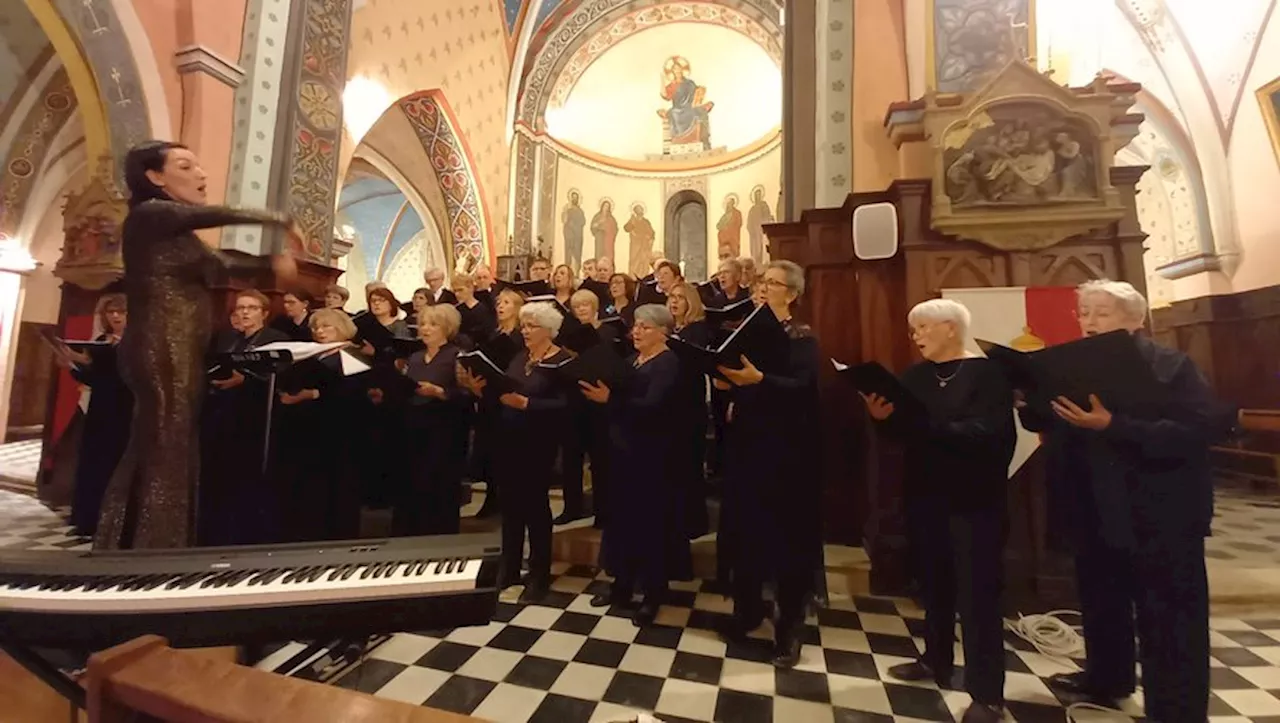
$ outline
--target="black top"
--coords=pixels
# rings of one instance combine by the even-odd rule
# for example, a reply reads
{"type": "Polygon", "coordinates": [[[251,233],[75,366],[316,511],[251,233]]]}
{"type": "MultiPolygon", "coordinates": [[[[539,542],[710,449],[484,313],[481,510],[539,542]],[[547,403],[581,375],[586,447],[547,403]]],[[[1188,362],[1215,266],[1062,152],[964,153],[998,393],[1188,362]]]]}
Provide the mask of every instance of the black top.
{"type": "Polygon", "coordinates": [[[1050,508],[1062,513],[1050,516],[1050,540],[1059,543],[1063,536],[1075,544],[1100,539],[1113,547],[1154,546],[1166,541],[1208,536],[1213,515],[1213,492],[1209,448],[1227,434],[1235,411],[1218,400],[1194,363],[1186,355],[1140,336],[1136,340],[1140,351],[1151,365],[1162,392],[1160,408],[1139,410],[1111,409],[1113,417],[1108,429],[1098,432],[1072,427],[1047,408],[1029,406],[1019,411],[1024,428],[1041,433],[1045,449],[1050,508]]]}
{"type": "Polygon", "coordinates": [[[517,410],[502,404],[502,415],[504,420],[524,424],[537,424],[536,420],[548,414],[558,413],[566,409],[567,399],[565,384],[560,375],[554,367],[568,361],[572,356],[562,348],[553,355],[536,364],[528,365],[529,355],[528,349],[521,349],[507,367],[507,374],[515,383],[515,392],[530,399],[526,410],[517,410]]]}
{"type": "Polygon", "coordinates": [[[308,313],[300,323],[295,324],[291,318],[286,315],[282,315],[272,320],[269,326],[285,334],[288,339],[298,341],[312,341],[313,339],[310,327],[310,313],[308,313]]]}
{"type": "Polygon", "coordinates": [[[460,343],[469,348],[493,336],[497,326],[496,314],[492,306],[477,298],[477,302],[474,306],[469,307],[462,303],[456,304],[461,318],[459,334],[466,339],[460,339],[460,343]]]}
{"type": "Polygon", "coordinates": [[[890,415],[885,428],[907,444],[905,484],[910,485],[907,494],[939,495],[958,509],[1004,502],[1008,471],[1016,443],[1012,392],[999,366],[987,359],[974,357],[936,364],[926,361],[914,365],[902,374],[902,385],[924,405],[928,415],[912,424],[890,415]]]}
{"type": "Polygon", "coordinates": [[[451,342],[441,347],[431,359],[426,358],[427,350],[416,352],[408,360],[404,375],[415,382],[427,382],[439,386],[445,390],[446,398],[442,400],[434,397],[425,397],[414,394],[409,403],[414,406],[431,405],[451,401],[458,395],[456,379],[456,366],[459,347],[451,342]]]}

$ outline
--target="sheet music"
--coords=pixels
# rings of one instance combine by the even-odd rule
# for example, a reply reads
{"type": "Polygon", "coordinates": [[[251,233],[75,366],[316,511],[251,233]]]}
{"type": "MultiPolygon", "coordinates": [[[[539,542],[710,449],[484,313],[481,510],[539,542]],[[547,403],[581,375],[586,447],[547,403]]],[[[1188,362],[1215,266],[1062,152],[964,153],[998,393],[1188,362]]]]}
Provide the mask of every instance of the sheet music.
{"type": "Polygon", "coordinates": [[[831,361],[834,367],[837,372],[842,372],[847,370],[850,368],[849,365],[840,362],[832,358],[831,361]]]}
{"type": "Polygon", "coordinates": [[[294,362],[298,362],[348,345],[348,342],[338,342],[324,343],[300,341],[280,341],[253,347],[251,351],[289,351],[294,362]]]}

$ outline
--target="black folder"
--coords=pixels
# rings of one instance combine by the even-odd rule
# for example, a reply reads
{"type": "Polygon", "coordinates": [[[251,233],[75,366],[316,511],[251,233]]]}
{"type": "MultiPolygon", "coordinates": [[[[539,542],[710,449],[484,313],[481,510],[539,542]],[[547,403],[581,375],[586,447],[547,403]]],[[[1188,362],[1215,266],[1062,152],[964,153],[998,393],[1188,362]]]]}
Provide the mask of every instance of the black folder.
{"type": "Polygon", "coordinates": [[[755,308],[754,301],[749,296],[720,308],[706,308],[705,312],[708,323],[719,328],[733,328],[750,314],[755,308]]]}
{"type": "Polygon", "coordinates": [[[670,339],[668,345],[683,362],[708,375],[719,376],[717,366],[737,369],[742,367],[741,357],[746,356],[756,368],[766,373],[781,371],[787,364],[789,357],[789,336],[767,304],[754,308],[747,317],[729,337],[717,347],[709,349],[687,342],[677,336],[670,339]]]}
{"type": "Polygon", "coordinates": [[[538,297],[542,296],[553,295],[554,291],[548,282],[544,280],[530,280],[528,281],[522,281],[508,282],[507,286],[527,297],[538,297]]]}
{"type": "Polygon", "coordinates": [[[556,344],[577,354],[581,354],[601,343],[602,337],[600,330],[592,325],[566,319],[565,323],[556,338],[556,344]]]}
{"type": "Polygon", "coordinates": [[[638,285],[636,296],[636,305],[657,304],[666,305],[667,295],[658,289],[656,281],[652,282],[645,282],[638,285]]]}
{"type": "Polygon", "coordinates": [[[521,341],[519,337],[500,333],[477,345],[476,349],[481,352],[499,368],[505,370],[514,359],[521,349],[521,341]]]}
{"type": "Polygon", "coordinates": [[[497,396],[516,390],[516,382],[506,374],[505,369],[499,367],[494,360],[487,356],[484,351],[478,349],[473,351],[459,353],[457,357],[458,363],[475,377],[485,380],[486,384],[484,391],[487,395],[497,396]]]}
{"type": "Polygon", "coordinates": [[[417,388],[417,382],[403,373],[393,365],[387,364],[380,364],[374,366],[364,378],[368,389],[381,389],[384,394],[384,404],[388,401],[403,399],[413,396],[417,388]]]}
{"type": "Polygon", "coordinates": [[[610,344],[597,344],[561,366],[562,373],[576,385],[581,380],[593,385],[603,383],[612,389],[617,388],[630,372],[630,368],[610,344]]]}
{"type": "Polygon", "coordinates": [[[588,278],[582,281],[579,289],[591,291],[597,297],[599,304],[599,308],[602,310],[613,302],[608,282],[603,282],[588,278]]]}
{"type": "Polygon", "coordinates": [[[424,344],[418,339],[395,336],[389,329],[381,324],[372,314],[365,313],[352,318],[357,328],[357,338],[362,341],[367,341],[373,346],[376,352],[398,358],[405,358],[422,349],[424,344]]]}
{"type": "Polygon", "coordinates": [[[713,306],[720,292],[720,287],[714,278],[711,280],[696,284],[696,288],[704,307],[709,307],[713,306]]]}
{"type": "Polygon", "coordinates": [[[57,336],[51,329],[46,328],[39,331],[40,335],[49,343],[55,347],[60,345],[68,347],[76,351],[92,352],[94,349],[113,346],[110,341],[102,340],[68,340],[57,336]]]}
{"type": "Polygon", "coordinates": [[[912,420],[923,417],[926,413],[926,408],[913,393],[908,390],[892,372],[877,362],[867,362],[854,365],[845,365],[833,359],[832,363],[841,378],[849,381],[857,391],[868,396],[875,395],[894,405],[894,416],[900,420],[912,420]]]}
{"type": "Polygon", "coordinates": [[[1139,410],[1160,404],[1163,392],[1150,363],[1138,347],[1135,337],[1125,330],[1092,336],[1030,352],[1022,352],[990,341],[976,340],[979,346],[989,358],[1004,369],[1011,386],[1023,392],[1030,404],[1043,405],[1060,396],[1068,398],[1085,409],[1089,408],[1089,395],[1094,394],[1110,409],[1139,410]]]}

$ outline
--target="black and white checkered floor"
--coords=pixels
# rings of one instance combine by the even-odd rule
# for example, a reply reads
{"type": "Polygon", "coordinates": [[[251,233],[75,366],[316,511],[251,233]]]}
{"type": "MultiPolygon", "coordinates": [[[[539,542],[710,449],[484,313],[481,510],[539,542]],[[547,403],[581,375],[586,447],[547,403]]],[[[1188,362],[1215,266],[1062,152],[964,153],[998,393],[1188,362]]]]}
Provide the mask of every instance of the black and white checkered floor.
{"type": "MultiPolygon", "coordinates": [[[[723,643],[712,630],[731,609],[728,601],[695,582],[677,585],[654,627],[636,628],[623,610],[590,608],[589,597],[605,589],[607,578],[590,568],[557,566],[552,595],[540,605],[515,605],[515,588],[504,594],[497,619],[485,627],[398,634],[374,650],[336,684],[382,697],[463,713],[498,722],[600,723],[635,720],[639,713],[651,713],[663,722],[698,721],[753,722],[956,721],[970,701],[965,693],[929,685],[892,682],[885,673],[890,666],[909,660],[921,646],[922,612],[908,601],[883,598],[834,599],[830,608],[809,619],[801,663],[794,671],[777,671],[768,664],[769,648],[763,639],[740,645],[723,643]]],[[[1280,721],[1280,620],[1213,620],[1212,721],[1280,721]]],[[[1042,680],[1072,667],[1035,652],[1029,645],[1009,634],[1006,656],[1008,710],[1019,721],[1063,721],[1064,707],[1042,680]]],[[[1124,706],[1135,718],[1141,711],[1141,693],[1124,706]]]]}
{"type": "MultiPolygon", "coordinates": [[[[638,713],[650,713],[663,722],[696,721],[806,723],[864,721],[955,721],[970,701],[964,692],[890,681],[886,669],[913,656],[921,648],[922,612],[907,600],[880,598],[834,598],[830,607],[808,621],[800,665],[794,671],[778,672],[768,664],[768,647],[763,639],[740,645],[723,643],[712,630],[731,609],[729,601],[694,582],[676,584],[654,627],[636,628],[623,610],[590,608],[589,597],[605,588],[608,579],[589,568],[556,565],[553,592],[541,605],[516,605],[519,587],[504,592],[497,620],[484,627],[396,634],[338,679],[336,684],[383,697],[464,713],[495,722],[606,723],[636,720],[638,713]]],[[[1210,712],[1213,723],[1280,722],[1280,612],[1255,619],[1214,619],[1211,623],[1213,693],[1210,712]]],[[[1013,720],[1062,722],[1065,710],[1042,679],[1070,669],[1069,664],[1044,656],[1010,633],[1006,653],[1008,707],[1013,720]]],[[[30,497],[0,490],[0,549],[73,549],[84,543],[70,537],[61,516],[30,497]]],[[[271,657],[277,664],[305,646],[293,643],[271,657]]],[[[1136,717],[1141,711],[1141,692],[1124,709],[1136,717]]]]}

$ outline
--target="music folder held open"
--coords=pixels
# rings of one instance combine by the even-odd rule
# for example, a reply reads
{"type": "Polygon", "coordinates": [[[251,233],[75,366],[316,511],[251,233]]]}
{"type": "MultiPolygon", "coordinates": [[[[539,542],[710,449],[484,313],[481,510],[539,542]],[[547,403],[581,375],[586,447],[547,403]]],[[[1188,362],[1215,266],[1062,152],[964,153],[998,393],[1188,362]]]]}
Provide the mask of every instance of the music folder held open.
{"type": "Polygon", "coordinates": [[[892,372],[877,362],[869,362],[852,365],[848,365],[832,359],[833,366],[842,379],[847,379],[861,394],[879,396],[894,406],[894,415],[899,419],[915,419],[923,416],[926,412],[924,405],[900,381],[892,372]]]}
{"type": "Polygon", "coordinates": [[[739,327],[718,347],[708,349],[685,341],[677,336],[671,338],[668,343],[669,347],[681,360],[708,375],[719,376],[718,366],[735,369],[743,368],[741,357],[745,356],[758,369],[765,372],[780,372],[787,364],[789,357],[789,339],[785,330],[769,307],[765,305],[754,308],[739,327]]]}
{"type": "Polygon", "coordinates": [[[1088,410],[1090,394],[1096,395],[1108,409],[1136,410],[1150,408],[1161,403],[1162,391],[1150,363],[1143,355],[1131,333],[1122,330],[1099,335],[1091,336],[1030,352],[1023,352],[986,340],[975,340],[986,356],[1003,368],[1011,386],[1023,392],[1030,404],[1043,405],[1058,397],[1065,397],[1088,410]]]}
{"type": "Polygon", "coordinates": [[[515,390],[516,386],[514,381],[483,350],[476,350],[460,353],[457,357],[458,362],[472,375],[485,381],[484,394],[498,396],[515,390]]]}

